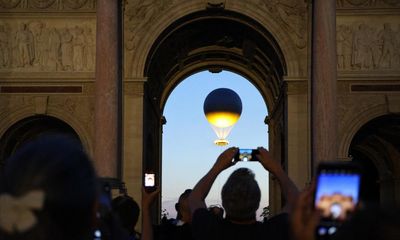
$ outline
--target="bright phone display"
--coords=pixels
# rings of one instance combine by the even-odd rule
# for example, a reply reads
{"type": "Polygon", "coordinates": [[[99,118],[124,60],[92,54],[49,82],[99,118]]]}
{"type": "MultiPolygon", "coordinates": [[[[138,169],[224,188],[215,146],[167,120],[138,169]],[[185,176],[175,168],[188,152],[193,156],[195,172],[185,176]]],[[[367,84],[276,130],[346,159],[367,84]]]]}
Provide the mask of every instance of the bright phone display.
{"type": "Polygon", "coordinates": [[[337,163],[339,164],[325,164],[320,166],[318,170],[317,184],[314,201],[315,208],[321,212],[322,219],[317,229],[317,235],[321,236],[334,234],[342,222],[348,219],[350,215],[354,212],[359,201],[359,195],[361,179],[360,173],[353,165],[349,164],[337,163]]]}
{"type": "Polygon", "coordinates": [[[145,173],[144,186],[147,187],[154,187],[155,185],[155,174],[153,173],[145,173]]]}
{"type": "Polygon", "coordinates": [[[239,149],[237,154],[236,155],[234,159],[236,161],[257,161],[255,154],[258,154],[258,150],[256,149],[239,149]]]}

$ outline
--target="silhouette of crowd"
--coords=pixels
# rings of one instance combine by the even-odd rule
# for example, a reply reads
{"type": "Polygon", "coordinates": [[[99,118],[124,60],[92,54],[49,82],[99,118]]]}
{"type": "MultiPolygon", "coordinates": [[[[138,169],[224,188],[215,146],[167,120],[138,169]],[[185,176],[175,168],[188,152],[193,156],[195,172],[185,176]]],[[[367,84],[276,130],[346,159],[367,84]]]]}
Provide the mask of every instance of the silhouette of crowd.
{"type": "MultiPolygon", "coordinates": [[[[158,185],[153,192],[143,187],[140,205],[125,192],[119,196],[111,198],[109,186],[105,185],[100,181],[88,156],[79,142],[69,137],[60,135],[46,135],[38,138],[22,146],[5,162],[5,166],[0,173],[0,239],[9,240],[56,240],[89,240],[135,240],[139,239],[148,240],[159,239],[163,240],[200,239],[214,240],[221,239],[243,239],[247,240],[258,239],[276,239],[309,240],[317,239],[316,228],[320,220],[320,212],[313,207],[314,184],[300,192],[278,162],[274,160],[266,148],[259,147],[255,156],[263,168],[275,177],[279,184],[285,204],[280,213],[261,222],[256,219],[256,211],[260,206],[261,191],[253,172],[247,168],[238,168],[229,177],[223,186],[221,193],[222,206],[207,206],[205,200],[214,182],[220,173],[236,164],[235,157],[238,151],[237,147],[228,148],[219,155],[211,169],[191,188],[184,191],[180,196],[176,204],[177,216],[173,219],[164,219],[157,225],[152,224],[158,219],[152,219],[153,203],[159,198],[160,190],[158,185]],[[141,231],[136,230],[140,213],[142,222],[141,231]]],[[[394,207],[389,209],[367,204],[360,204],[351,219],[345,222],[329,239],[378,239],[389,240],[400,239],[400,211],[394,207]]]]}

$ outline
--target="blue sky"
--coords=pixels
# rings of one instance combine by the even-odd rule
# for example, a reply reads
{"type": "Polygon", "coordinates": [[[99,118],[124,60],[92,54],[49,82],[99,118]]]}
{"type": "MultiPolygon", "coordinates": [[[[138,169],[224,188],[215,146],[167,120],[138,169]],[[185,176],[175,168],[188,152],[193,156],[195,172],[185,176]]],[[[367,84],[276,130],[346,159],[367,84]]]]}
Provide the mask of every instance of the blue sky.
{"type": "MultiPolygon", "coordinates": [[[[259,146],[268,147],[268,127],[264,123],[264,119],[268,115],[266,105],[257,89],[247,80],[239,75],[226,71],[216,74],[205,71],[193,75],[184,80],[173,90],[166,103],[163,114],[168,122],[163,126],[162,173],[162,208],[169,212],[169,217],[175,217],[176,213],[173,207],[181,193],[188,188],[193,188],[199,179],[206,174],[222,151],[231,146],[236,146],[242,148],[255,148],[259,146]],[[231,144],[223,147],[214,145],[215,135],[203,112],[203,104],[206,97],[212,90],[222,87],[229,88],[235,91],[241,97],[243,109],[241,117],[235,125],[227,138],[231,144]]],[[[241,162],[226,170],[218,176],[206,200],[207,205],[220,204],[220,191],[230,173],[240,167],[248,167],[254,171],[262,192],[262,199],[260,205],[260,209],[268,205],[268,175],[259,162],[241,162]]]]}

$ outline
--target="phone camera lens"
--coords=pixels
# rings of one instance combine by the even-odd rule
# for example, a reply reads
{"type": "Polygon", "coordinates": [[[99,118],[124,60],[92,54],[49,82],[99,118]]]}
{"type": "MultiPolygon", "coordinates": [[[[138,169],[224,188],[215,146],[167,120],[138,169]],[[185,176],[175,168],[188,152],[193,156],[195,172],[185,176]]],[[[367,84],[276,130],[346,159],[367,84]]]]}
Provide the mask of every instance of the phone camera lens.
{"type": "Polygon", "coordinates": [[[318,230],[318,234],[321,235],[325,235],[327,233],[327,229],[324,227],[320,227],[318,230]]]}
{"type": "Polygon", "coordinates": [[[328,234],[330,235],[333,235],[337,230],[337,228],[332,226],[332,228],[331,226],[328,230],[328,234]]]}

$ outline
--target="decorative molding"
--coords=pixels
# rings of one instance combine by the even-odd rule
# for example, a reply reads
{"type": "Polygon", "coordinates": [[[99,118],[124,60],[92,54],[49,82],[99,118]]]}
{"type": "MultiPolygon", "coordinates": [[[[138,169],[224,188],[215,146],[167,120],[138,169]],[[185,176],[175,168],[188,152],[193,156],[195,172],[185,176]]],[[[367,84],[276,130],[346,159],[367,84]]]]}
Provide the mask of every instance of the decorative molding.
{"type": "Polygon", "coordinates": [[[368,9],[387,8],[391,8],[395,7],[400,8],[400,0],[336,0],[336,3],[337,9],[368,9]]]}
{"type": "Polygon", "coordinates": [[[306,95],[308,92],[308,82],[306,81],[300,81],[296,82],[292,81],[290,82],[286,82],[287,84],[287,92],[286,90],[287,95],[297,95],[301,94],[302,95],[306,95]]]}
{"type": "Polygon", "coordinates": [[[0,73],[5,72],[86,72],[94,72],[95,66],[95,53],[96,49],[95,28],[95,19],[76,19],[65,22],[65,19],[42,19],[38,20],[34,19],[26,20],[11,20],[0,22],[0,73]]]}
{"type": "Polygon", "coordinates": [[[96,12],[96,0],[0,0],[0,12],[44,12],[42,11],[49,12],[63,12],[67,11],[80,12],[96,12]]]}
{"type": "Polygon", "coordinates": [[[207,9],[211,9],[215,10],[218,9],[223,9],[225,8],[226,0],[205,0],[205,4],[207,9]]]}
{"type": "Polygon", "coordinates": [[[400,92],[400,84],[351,84],[350,87],[350,91],[353,92],[364,92],[362,93],[369,92],[400,92]]]}
{"type": "Polygon", "coordinates": [[[144,82],[124,82],[124,95],[134,95],[143,96],[144,94],[144,82]]]}
{"type": "Polygon", "coordinates": [[[35,94],[40,93],[40,94],[44,93],[49,94],[62,94],[69,93],[67,94],[76,93],[82,93],[82,86],[0,86],[0,93],[13,94],[23,93],[24,94],[35,94]]]}

